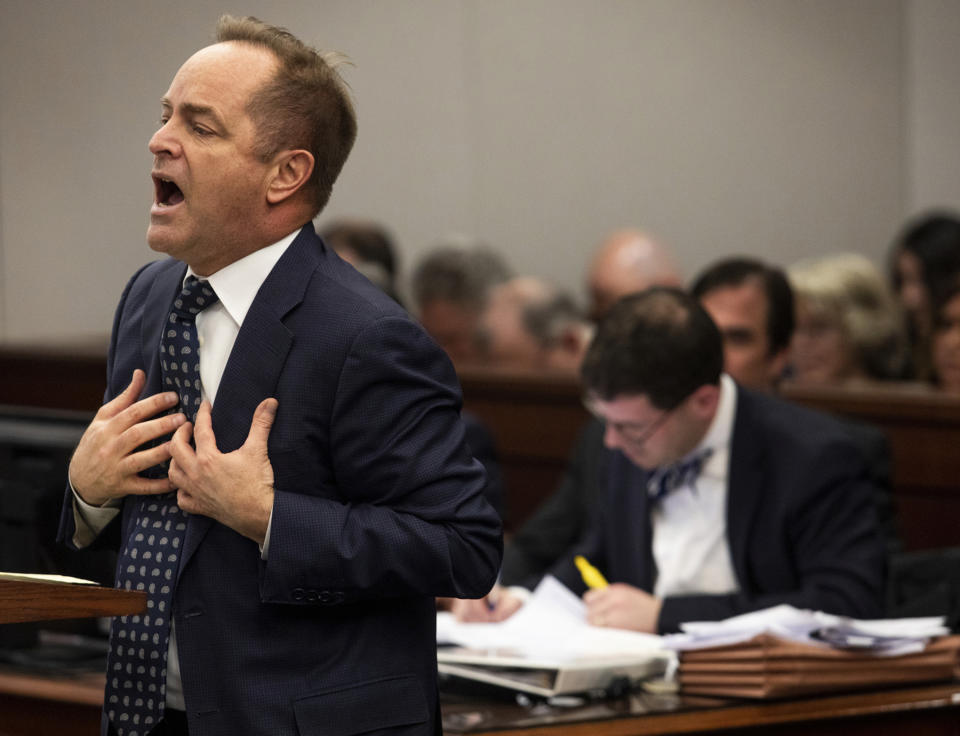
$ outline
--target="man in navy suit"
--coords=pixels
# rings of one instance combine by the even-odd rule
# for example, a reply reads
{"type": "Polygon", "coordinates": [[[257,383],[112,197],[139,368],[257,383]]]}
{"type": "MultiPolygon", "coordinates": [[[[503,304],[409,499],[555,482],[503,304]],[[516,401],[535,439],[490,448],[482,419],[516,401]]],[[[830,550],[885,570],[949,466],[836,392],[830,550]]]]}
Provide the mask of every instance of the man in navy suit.
{"type": "MultiPolygon", "coordinates": [[[[874,487],[856,443],[835,419],[739,387],[723,371],[723,344],[717,327],[694,298],[676,289],[657,288],[620,300],[602,322],[584,360],[582,373],[590,407],[602,424],[607,454],[604,494],[583,540],[551,571],[577,593],[583,592],[591,624],[659,633],[674,632],[682,621],[719,619],[780,603],[866,618],[881,616],[886,560],[873,502],[874,487]],[[604,573],[610,586],[588,590],[572,560],[580,553],[604,573]]],[[[506,595],[496,605],[505,615],[517,604],[506,595]]]]}
{"type": "Polygon", "coordinates": [[[122,550],[117,584],[149,591],[147,615],[115,620],[111,640],[103,734],[204,734],[439,733],[435,648],[435,596],[484,596],[495,579],[502,551],[498,516],[483,498],[484,473],[464,443],[458,385],[450,361],[404,310],[333,253],[315,234],[310,221],[324,205],[355,138],[355,116],[343,83],[328,60],[286,32],[252,19],[222,18],[216,44],[200,50],[181,67],[161,103],[161,126],[150,141],[155,191],[148,232],[149,246],[171,258],[145,266],[128,282],[115,316],[108,365],[106,400],[74,452],[60,536],[72,545],[107,544],[122,550]]]}

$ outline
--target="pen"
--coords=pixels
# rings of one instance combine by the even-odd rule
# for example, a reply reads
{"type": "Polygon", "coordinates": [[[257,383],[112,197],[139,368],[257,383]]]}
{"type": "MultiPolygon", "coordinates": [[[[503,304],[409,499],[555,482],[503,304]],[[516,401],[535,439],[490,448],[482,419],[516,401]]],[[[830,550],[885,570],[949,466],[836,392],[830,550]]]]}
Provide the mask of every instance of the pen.
{"type": "Polygon", "coordinates": [[[595,567],[587,561],[585,557],[577,554],[574,561],[584,581],[590,589],[606,588],[608,584],[602,573],[595,567]]]}

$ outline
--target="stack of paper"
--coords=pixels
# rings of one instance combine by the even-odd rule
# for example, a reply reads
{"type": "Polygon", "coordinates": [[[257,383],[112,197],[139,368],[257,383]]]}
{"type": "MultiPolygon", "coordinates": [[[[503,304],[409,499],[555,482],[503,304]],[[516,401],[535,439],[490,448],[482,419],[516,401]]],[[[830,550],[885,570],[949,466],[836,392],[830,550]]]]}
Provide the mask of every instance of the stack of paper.
{"type": "Polygon", "coordinates": [[[866,621],[801,610],[784,605],[717,622],[693,622],[682,625],[683,633],[664,637],[664,645],[680,652],[678,680],[684,692],[690,693],[764,698],[892,684],[950,679],[957,668],[960,637],[950,636],[941,617],[866,621]]]}
{"type": "Polygon", "coordinates": [[[664,645],[675,650],[695,649],[743,642],[763,632],[787,641],[816,645],[869,650],[878,655],[894,656],[923,650],[932,638],[949,634],[944,617],[868,620],[860,620],[813,611],[802,610],[786,604],[718,621],[690,622],[681,625],[682,633],[663,637],[664,645]]]}
{"type": "Polygon", "coordinates": [[[439,669],[443,673],[473,679],[545,696],[604,688],[615,679],[625,677],[635,680],[661,674],[675,658],[675,654],[664,649],[658,636],[629,631],[595,627],[587,624],[584,604],[578,597],[554,578],[548,576],[542,581],[529,600],[515,615],[500,623],[459,623],[449,613],[439,613],[437,620],[438,645],[452,645],[438,648],[439,669]]]}

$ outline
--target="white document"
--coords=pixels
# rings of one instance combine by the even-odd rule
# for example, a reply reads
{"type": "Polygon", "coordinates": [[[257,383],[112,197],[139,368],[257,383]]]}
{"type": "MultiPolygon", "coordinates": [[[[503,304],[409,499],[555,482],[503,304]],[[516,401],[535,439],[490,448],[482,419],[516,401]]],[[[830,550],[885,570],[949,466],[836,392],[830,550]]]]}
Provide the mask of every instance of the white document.
{"type": "Polygon", "coordinates": [[[437,626],[438,644],[454,644],[455,648],[439,648],[438,653],[439,672],[546,696],[605,688],[613,679],[624,677],[635,680],[663,674],[675,662],[675,654],[663,648],[659,636],[623,630],[595,627],[587,623],[584,603],[552,576],[544,579],[521,609],[503,623],[462,623],[446,612],[438,613],[437,626]]]}
{"type": "Polygon", "coordinates": [[[100,585],[97,582],[68,576],[49,574],[6,573],[0,573],[0,580],[23,581],[54,583],[61,583],[91,585],[100,585]]]}
{"type": "Polygon", "coordinates": [[[591,626],[586,621],[585,605],[576,595],[551,576],[546,576],[520,610],[503,623],[458,623],[450,613],[439,613],[437,621],[438,644],[454,644],[476,650],[496,650],[508,656],[541,661],[555,665],[563,662],[617,656],[631,656],[662,652],[661,637],[637,632],[591,626]]]}

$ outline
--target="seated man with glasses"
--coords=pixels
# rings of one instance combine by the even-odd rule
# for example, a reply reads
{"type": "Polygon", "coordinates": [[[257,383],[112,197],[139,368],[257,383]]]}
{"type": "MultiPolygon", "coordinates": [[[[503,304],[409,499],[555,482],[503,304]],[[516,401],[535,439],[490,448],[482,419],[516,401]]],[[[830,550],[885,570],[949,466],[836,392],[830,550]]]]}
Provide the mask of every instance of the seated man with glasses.
{"type": "MultiPolygon", "coordinates": [[[[620,300],[600,325],[582,366],[588,408],[602,421],[607,458],[603,495],[585,536],[551,571],[578,594],[587,590],[573,559],[582,554],[604,574],[610,585],[585,592],[590,623],[657,633],[675,632],[682,621],[719,619],[781,603],[863,618],[881,616],[885,569],[883,545],[872,500],[873,487],[858,448],[838,422],[826,416],[737,386],[724,372],[721,333],[695,299],[676,289],[657,288],[620,300]]],[[[500,589],[484,615],[476,602],[463,618],[503,619],[522,604],[508,589],[500,589]]]]}

